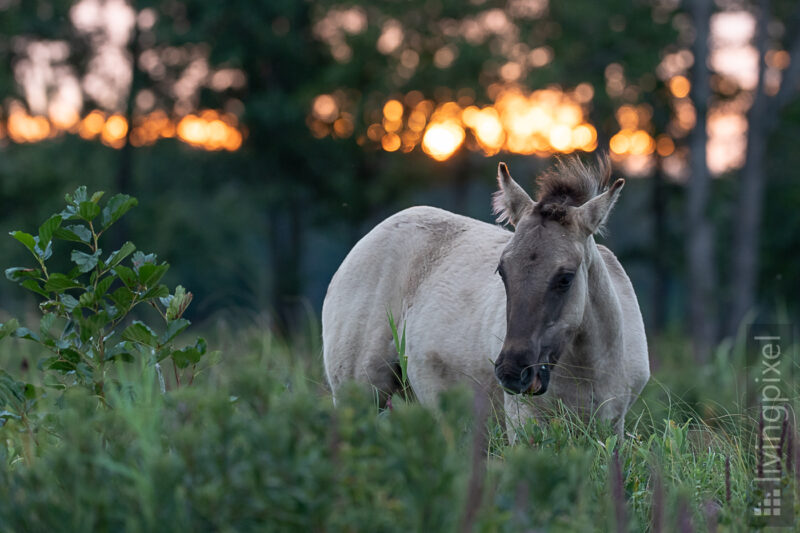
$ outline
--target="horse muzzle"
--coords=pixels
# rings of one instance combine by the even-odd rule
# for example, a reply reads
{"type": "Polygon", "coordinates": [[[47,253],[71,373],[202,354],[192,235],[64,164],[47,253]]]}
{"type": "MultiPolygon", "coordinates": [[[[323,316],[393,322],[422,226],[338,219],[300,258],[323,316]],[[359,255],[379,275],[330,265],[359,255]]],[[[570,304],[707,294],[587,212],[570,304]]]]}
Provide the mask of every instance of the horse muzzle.
{"type": "Polygon", "coordinates": [[[550,378],[550,365],[544,364],[529,365],[522,368],[513,368],[509,369],[506,365],[496,365],[495,366],[495,374],[499,382],[506,392],[513,394],[519,394],[540,395],[545,393],[548,389],[550,378]]]}
{"type": "Polygon", "coordinates": [[[535,365],[531,371],[533,375],[530,387],[524,392],[533,396],[544,394],[548,389],[550,378],[550,370],[548,365],[535,365]]]}

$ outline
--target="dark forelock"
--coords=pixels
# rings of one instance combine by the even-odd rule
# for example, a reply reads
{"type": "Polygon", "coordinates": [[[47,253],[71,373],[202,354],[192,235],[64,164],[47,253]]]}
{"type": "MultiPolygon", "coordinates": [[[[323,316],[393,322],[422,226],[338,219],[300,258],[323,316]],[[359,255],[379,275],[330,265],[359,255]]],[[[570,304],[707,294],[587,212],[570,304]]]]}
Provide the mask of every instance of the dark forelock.
{"type": "Polygon", "coordinates": [[[611,176],[611,165],[609,157],[605,154],[597,157],[593,163],[586,164],[577,156],[571,156],[559,158],[553,168],[546,171],[537,179],[538,188],[537,201],[537,206],[543,215],[553,211],[559,211],[556,206],[579,206],[603,192],[608,187],[611,176]]]}

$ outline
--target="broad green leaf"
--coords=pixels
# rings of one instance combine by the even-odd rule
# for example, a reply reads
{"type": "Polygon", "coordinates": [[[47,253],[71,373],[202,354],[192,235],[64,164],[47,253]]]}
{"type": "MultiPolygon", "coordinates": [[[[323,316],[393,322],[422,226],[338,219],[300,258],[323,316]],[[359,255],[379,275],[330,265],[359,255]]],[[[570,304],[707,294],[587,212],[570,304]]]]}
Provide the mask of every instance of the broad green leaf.
{"type": "Polygon", "coordinates": [[[167,271],[169,266],[166,262],[159,265],[148,263],[139,266],[138,275],[139,283],[146,287],[151,287],[157,284],[167,271]]]}
{"type": "Polygon", "coordinates": [[[132,269],[121,265],[117,265],[113,270],[114,273],[119,276],[120,279],[127,288],[132,289],[136,288],[138,284],[138,280],[136,275],[132,269]]]}
{"type": "Polygon", "coordinates": [[[5,270],[5,275],[7,279],[13,282],[19,282],[25,279],[34,278],[41,278],[43,272],[39,269],[19,267],[14,267],[5,270]]]}
{"type": "Polygon", "coordinates": [[[133,294],[131,290],[127,287],[118,287],[110,296],[112,300],[121,310],[126,311],[130,306],[133,298],[133,294]]]}
{"type": "Polygon", "coordinates": [[[54,370],[66,373],[67,372],[74,371],[76,368],[76,364],[69,361],[61,360],[56,360],[48,365],[48,369],[54,370]]]}
{"type": "Polygon", "coordinates": [[[13,334],[19,327],[19,322],[15,319],[11,319],[4,324],[0,324],[0,339],[13,334]]]}
{"type": "Polygon", "coordinates": [[[106,300],[102,300],[103,308],[110,318],[117,318],[121,315],[121,311],[116,307],[106,300]]]}
{"type": "Polygon", "coordinates": [[[187,319],[180,318],[169,323],[167,328],[165,332],[161,335],[160,342],[161,345],[167,344],[175,338],[179,334],[187,328],[191,324],[187,319]]]}
{"type": "Polygon", "coordinates": [[[72,343],[68,340],[64,338],[55,338],[54,341],[54,346],[58,349],[66,349],[72,346],[72,343]]]}
{"type": "Polygon", "coordinates": [[[24,392],[26,399],[30,399],[28,400],[34,399],[37,395],[37,391],[35,386],[29,383],[28,383],[26,384],[25,385],[24,392]]]}
{"type": "Polygon", "coordinates": [[[138,203],[137,199],[124,194],[118,194],[111,198],[102,212],[102,227],[105,229],[115,222],[128,211],[132,208],[139,204],[138,203]]]}
{"type": "Polygon", "coordinates": [[[43,291],[41,284],[37,281],[33,279],[27,279],[21,283],[21,286],[46,298],[49,298],[50,296],[44,289],[43,291]]]}
{"type": "Polygon", "coordinates": [[[203,338],[199,338],[194,346],[188,346],[182,349],[172,352],[172,358],[178,368],[182,369],[194,364],[198,363],[206,352],[207,347],[206,342],[203,338]]]}
{"type": "Polygon", "coordinates": [[[55,230],[60,227],[63,218],[59,215],[53,215],[39,227],[39,241],[38,243],[40,247],[48,245],[52,239],[55,230]]]}
{"type": "Polygon", "coordinates": [[[144,254],[141,250],[134,252],[132,259],[132,263],[134,272],[138,273],[141,267],[146,264],[155,264],[157,257],[155,253],[148,254],[144,254]]]}
{"type": "Polygon", "coordinates": [[[106,361],[118,359],[128,362],[132,362],[134,360],[134,356],[138,351],[133,343],[127,341],[123,341],[105,351],[105,359],[106,361]]]}
{"type": "Polygon", "coordinates": [[[57,377],[51,374],[45,374],[43,381],[43,387],[59,390],[65,390],[67,386],[60,382],[57,377]]]}
{"type": "Polygon", "coordinates": [[[82,202],[87,200],[87,186],[83,185],[77,188],[74,193],[65,195],[65,202],[72,204],[78,204],[82,202]]]}
{"type": "Polygon", "coordinates": [[[193,296],[191,292],[186,292],[184,288],[180,285],[178,285],[173,296],[168,301],[166,314],[168,321],[182,316],[185,311],[192,300],[193,296]]]}
{"type": "Polygon", "coordinates": [[[115,266],[121,262],[122,260],[135,251],[135,245],[129,241],[124,243],[120,249],[111,253],[107,260],[105,262],[107,267],[110,268],[115,266]]]}
{"type": "Polygon", "coordinates": [[[47,291],[53,291],[60,292],[68,289],[77,288],[84,288],[80,284],[63,274],[59,273],[52,273],[43,288],[47,291]]]}
{"type": "Polygon", "coordinates": [[[15,330],[13,334],[14,337],[37,341],[38,342],[40,341],[40,337],[35,333],[28,328],[20,327],[15,330]]]}
{"type": "Polygon", "coordinates": [[[42,336],[49,336],[53,325],[57,316],[53,313],[45,313],[40,320],[40,324],[39,329],[42,336]]]}
{"type": "Polygon", "coordinates": [[[72,225],[70,226],[57,228],[53,234],[54,237],[60,239],[74,242],[78,242],[86,244],[90,243],[92,238],[90,230],[84,226],[80,225],[72,225]]]}
{"type": "Polygon", "coordinates": [[[60,215],[63,220],[73,220],[78,218],[77,213],[77,207],[73,205],[68,205],[61,211],[60,215]]]}
{"type": "Polygon", "coordinates": [[[89,382],[94,383],[94,377],[92,368],[82,361],[76,365],[76,375],[85,382],[89,382]]]}
{"type": "Polygon", "coordinates": [[[100,280],[97,284],[95,291],[96,297],[100,298],[105,295],[108,290],[115,280],[115,276],[106,276],[100,280]]]}
{"type": "Polygon", "coordinates": [[[20,242],[33,254],[37,257],[39,257],[35,250],[36,244],[34,237],[30,234],[25,232],[19,231],[14,231],[9,233],[12,237],[20,242]]]}
{"type": "Polygon", "coordinates": [[[175,289],[173,296],[170,300],[166,313],[167,319],[173,319],[179,316],[179,312],[182,301],[185,296],[185,289],[182,285],[178,285],[175,289]]]}
{"type": "Polygon", "coordinates": [[[70,313],[79,306],[79,301],[71,295],[65,293],[60,296],[60,300],[63,305],[65,310],[70,313]]]}
{"type": "Polygon", "coordinates": [[[81,361],[85,357],[81,353],[71,348],[67,348],[69,349],[64,349],[59,351],[59,355],[64,359],[74,364],[76,364],[81,361]]]}
{"type": "Polygon", "coordinates": [[[100,312],[83,317],[79,316],[78,321],[80,328],[80,338],[81,342],[87,342],[92,338],[97,337],[98,334],[108,321],[108,314],[104,311],[98,311],[100,312]]]}
{"type": "Polygon", "coordinates": [[[14,402],[19,403],[24,402],[25,397],[24,388],[25,384],[22,382],[17,380],[5,371],[0,368],[0,405],[14,402]]]}
{"type": "Polygon", "coordinates": [[[167,346],[165,346],[158,350],[155,354],[155,362],[160,362],[167,358],[171,356],[174,350],[167,346]]]}
{"type": "Polygon", "coordinates": [[[165,296],[169,294],[169,288],[165,285],[161,284],[151,288],[146,291],[141,297],[142,300],[148,300],[154,298],[159,298],[165,296]]]}
{"type": "Polygon", "coordinates": [[[95,293],[92,291],[88,291],[83,293],[79,296],[79,304],[83,307],[91,307],[96,303],[95,293]]]}
{"type": "Polygon", "coordinates": [[[4,426],[8,419],[18,420],[16,421],[22,420],[21,416],[12,412],[8,410],[0,411],[0,429],[4,426]]]}
{"type": "Polygon", "coordinates": [[[54,349],[56,346],[56,340],[51,336],[42,334],[42,340],[40,341],[42,345],[50,349],[54,349]]]}
{"type": "Polygon", "coordinates": [[[134,321],[130,326],[123,331],[122,338],[130,341],[149,346],[154,347],[158,346],[158,339],[155,333],[145,324],[139,321],[134,321]]]}
{"type": "Polygon", "coordinates": [[[77,213],[80,218],[88,222],[90,222],[95,218],[101,213],[101,208],[95,203],[91,201],[83,201],[78,204],[78,211],[77,213]]]}
{"type": "Polygon", "coordinates": [[[71,254],[71,259],[78,267],[80,272],[85,273],[95,268],[99,259],[102,250],[98,249],[95,253],[89,254],[74,249],[71,254]]]}
{"type": "Polygon", "coordinates": [[[104,194],[104,191],[98,191],[94,193],[90,199],[91,202],[98,203],[104,194]]]}
{"type": "Polygon", "coordinates": [[[50,357],[40,358],[37,363],[37,369],[41,371],[45,370],[46,367],[52,362],[58,359],[58,357],[54,356],[48,356],[50,357]]]}
{"type": "Polygon", "coordinates": [[[36,245],[34,250],[36,254],[44,260],[49,259],[52,255],[52,241],[47,243],[43,249],[40,245],[40,240],[38,236],[35,236],[34,238],[36,245]]]}

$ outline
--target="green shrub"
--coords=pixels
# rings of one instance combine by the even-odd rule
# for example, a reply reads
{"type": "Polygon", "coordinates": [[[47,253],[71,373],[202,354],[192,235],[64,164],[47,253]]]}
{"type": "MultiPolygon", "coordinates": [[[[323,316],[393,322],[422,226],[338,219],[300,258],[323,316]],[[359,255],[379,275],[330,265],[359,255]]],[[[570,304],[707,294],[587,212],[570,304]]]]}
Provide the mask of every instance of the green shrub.
{"type": "Polygon", "coordinates": [[[229,389],[191,387],[162,396],[155,387],[152,370],[144,369],[142,382],[129,383],[132,394],[110,393],[114,410],[95,409],[87,392],[70,390],[50,430],[59,435],[59,445],[42,446],[31,465],[0,469],[0,523],[14,531],[161,530],[299,531],[318,530],[346,531],[361,523],[371,531],[452,530],[460,515],[458,505],[465,465],[454,430],[419,405],[402,405],[386,416],[375,418],[368,395],[353,391],[342,400],[342,407],[334,411],[330,402],[308,394],[286,394],[281,384],[252,372],[243,374],[229,389]]]}
{"type": "MultiPolygon", "coordinates": [[[[306,369],[321,364],[315,351],[299,351],[256,328],[232,331],[238,342],[227,347],[234,354],[186,387],[161,394],[154,366],[139,358],[134,364],[115,363],[119,385],[108,390],[109,409],[98,409],[94,395],[87,388],[73,387],[62,396],[40,397],[28,414],[45,420],[27,442],[18,437],[19,424],[8,424],[0,430],[0,531],[153,530],[230,531],[460,531],[472,472],[473,421],[471,394],[458,389],[442,397],[438,410],[398,401],[392,410],[377,410],[368,391],[349,389],[335,410],[327,393],[312,382],[320,377],[306,369]],[[19,448],[28,442],[30,459],[20,460],[19,448]]],[[[664,492],[660,508],[664,531],[680,530],[680,520],[690,520],[694,531],[707,530],[707,509],[715,509],[720,531],[746,531],[749,481],[753,458],[749,444],[730,427],[723,431],[673,409],[680,423],[642,418],[628,421],[631,434],[620,440],[609,427],[588,425],[562,412],[550,424],[531,424],[526,428],[528,439],[511,448],[498,436],[490,445],[474,526],[474,531],[615,531],[614,461],[618,459],[626,531],[647,530],[653,517],[653,490],[660,484],[664,492]],[[726,502],[725,459],[730,459],[732,500],[726,502]]],[[[489,434],[501,435],[495,426],[489,434]]]]}
{"type": "Polygon", "coordinates": [[[206,343],[201,337],[192,345],[182,348],[175,347],[175,338],[191,324],[183,316],[193,296],[179,285],[172,292],[160,281],[169,268],[167,263],[158,261],[156,255],[137,251],[134,243],[126,242],[118,249],[106,254],[101,247],[103,237],[120,218],[137,204],[136,198],[121,194],[115,195],[101,208],[102,191],[89,195],[85,187],[80,187],[72,194],[66,194],[66,209],[51,216],[39,227],[36,235],[20,231],[10,232],[11,236],[23,245],[36,261],[36,265],[10,268],[5,271],[6,277],[39,296],[42,315],[37,328],[20,327],[16,319],[0,325],[0,338],[10,335],[35,342],[51,352],[50,356],[39,361],[38,368],[44,372],[44,385],[60,390],[77,385],[84,386],[105,403],[107,392],[107,370],[113,361],[131,361],[140,356],[153,364],[168,360],[172,362],[175,378],[180,386],[179,369],[194,368],[207,351],[206,343]],[[164,322],[160,327],[138,320],[130,321],[129,316],[141,303],[154,308],[164,322]],[[54,270],[54,265],[73,265],[64,272],[54,270]]]}

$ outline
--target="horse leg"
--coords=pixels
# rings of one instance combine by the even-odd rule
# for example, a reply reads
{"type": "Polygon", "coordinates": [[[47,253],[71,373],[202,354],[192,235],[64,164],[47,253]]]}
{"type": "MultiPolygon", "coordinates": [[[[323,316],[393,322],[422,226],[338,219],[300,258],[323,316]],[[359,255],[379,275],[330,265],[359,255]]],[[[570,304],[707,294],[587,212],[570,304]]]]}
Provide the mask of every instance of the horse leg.
{"type": "Polygon", "coordinates": [[[387,398],[400,389],[400,371],[397,352],[392,341],[391,331],[388,324],[384,325],[382,319],[369,319],[367,324],[347,323],[339,335],[328,335],[324,342],[324,360],[326,372],[335,403],[339,392],[343,385],[348,382],[356,382],[369,386],[377,395],[380,407],[384,406],[387,398]]]}

